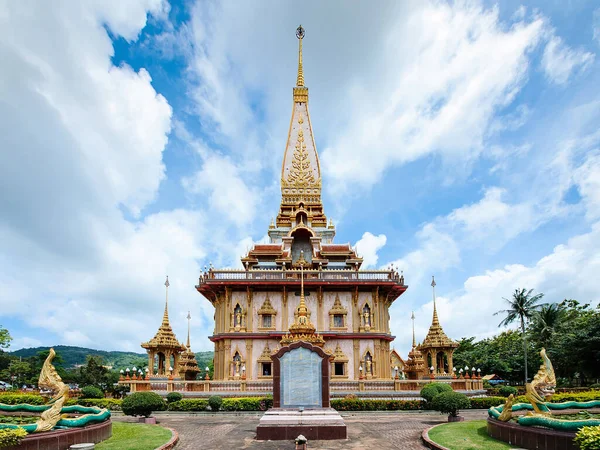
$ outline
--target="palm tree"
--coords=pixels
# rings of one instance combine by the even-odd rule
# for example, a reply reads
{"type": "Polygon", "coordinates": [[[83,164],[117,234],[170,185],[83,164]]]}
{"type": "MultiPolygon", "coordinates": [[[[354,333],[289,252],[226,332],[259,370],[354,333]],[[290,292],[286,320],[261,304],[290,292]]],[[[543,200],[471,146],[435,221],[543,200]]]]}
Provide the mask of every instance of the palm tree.
{"type": "Polygon", "coordinates": [[[565,320],[566,312],[563,306],[555,303],[542,305],[541,309],[535,311],[532,324],[532,330],[539,338],[540,342],[548,342],[559,326],[565,320]]]}
{"type": "Polygon", "coordinates": [[[509,309],[497,311],[494,315],[503,313],[507,316],[500,322],[499,327],[508,326],[519,318],[523,341],[525,368],[525,384],[527,384],[528,375],[527,362],[527,345],[525,331],[525,323],[527,319],[530,319],[537,310],[544,305],[536,303],[542,298],[544,294],[540,293],[532,296],[533,288],[528,291],[523,288],[521,289],[516,289],[511,299],[502,298],[510,305],[509,309]]]}

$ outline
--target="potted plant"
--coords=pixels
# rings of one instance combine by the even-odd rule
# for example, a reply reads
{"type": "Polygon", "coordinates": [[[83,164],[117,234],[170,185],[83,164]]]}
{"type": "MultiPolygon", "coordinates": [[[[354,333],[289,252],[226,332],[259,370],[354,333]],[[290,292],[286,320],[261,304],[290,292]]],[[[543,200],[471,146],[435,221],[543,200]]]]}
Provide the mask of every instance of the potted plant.
{"type": "Polygon", "coordinates": [[[153,392],[136,392],[126,397],[122,403],[122,410],[124,414],[134,416],[141,416],[141,421],[152,424],[156,424],[156,419],[150,416],[153,411],[160,411],[165,409],[166,405],[161,396],[153,392]]]}
{"type": "Polygon", "coordinates": [[[433,409],[442,413],[448,414],[448,422],[454,422],[463,421],[465,417],[458,416],[459,409],[466,409],[470,407],[470,399],[464,394],[451,391],[453,392],[443,392],[435,396],[432,401],[431,405],[433,409]]]}

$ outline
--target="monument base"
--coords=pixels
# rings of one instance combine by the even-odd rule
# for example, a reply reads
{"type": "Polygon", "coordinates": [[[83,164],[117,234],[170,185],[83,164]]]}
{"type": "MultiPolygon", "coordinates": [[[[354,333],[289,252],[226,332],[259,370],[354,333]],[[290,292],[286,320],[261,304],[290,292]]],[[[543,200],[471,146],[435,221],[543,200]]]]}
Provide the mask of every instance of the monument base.
{"type": "Polygon", "coordinates": [[[257,430],[257,440],[293,440],[300,435],[304,436],[309,440],[322,440],[347,439],[347,428],[342,418],[337,411],[332,408],[316,408],[312,409],[308,408],[301,412],[297,409],[274,408],[267,411],[261,418],[257,430]]]}

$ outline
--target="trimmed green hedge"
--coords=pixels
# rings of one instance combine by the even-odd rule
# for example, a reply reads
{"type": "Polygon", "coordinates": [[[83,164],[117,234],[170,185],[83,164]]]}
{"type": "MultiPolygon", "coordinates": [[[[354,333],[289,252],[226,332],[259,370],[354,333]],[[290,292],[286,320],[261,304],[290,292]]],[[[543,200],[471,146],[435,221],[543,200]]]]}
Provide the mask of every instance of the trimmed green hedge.
{"type": "MultiPolygon", "coordinates": [[[[595,400],[600,400],[600,391],[590,391],[575,393],[564,393],[554,394],[551,398],[550,403],[559,403],[567,401],[571,401],[584,402],[595,400]]],[[[515,403],[528,403],[528,401],[524,395],[516,397],[515,403]]]]}
{"type": "Polygon", "coordinates": [[[40,395],[30,394],[5,394],[0,396],[0,403],[12,405],[24,403],[34,405],[42,405],[46,403],[46,398],[40,395]]]}
{"type": "Polygon", "coordinates": [[[205,399],[183,399],[168,404],[168,411],[205,411],[208,407],[208,401],[205,399]]]}
{"type": "Polygon", "coordinates": [[[445,392],[453,392],[452,388],[449,384],[441,383],[434,383],[436,382],[427,384],[421,389],[420,393],[421,397],[425,399],[429,403],[431,403],[434,397],[439,394],[445,392]]]}
{"type": "MultiPolygon", "coordinates": [[[[248,398],[223,398],[220,406],[220,410],[225,411],[264,411],[272,407],[273,403],[273,399],[270,397],[252,397],[248,398]]],[[[207,399],[184,399],[168,404],[168,411],[205,411],[208,409],[209,403],[207,399]]]]}
{"type": "Polygon", "coordinates": [[[111,411],[122,411],[121,405],[123,400],[119,399],[111,399],[107,398],[99,399],[93,399],[79,398],[77,399],[70,399],[66,402],[66,406],[79,405],[89,407],[96,407],[109,409],[111,411]]]}
{"type": "Polygon", "coordinates": [[[494,396],[490,397],[476,397],[470,398],[471,405],[471,409],[488,409],[493,406],[497,406],[502,405],[506,402],[506,398],[498,396],[494,396]]]}
{"type": "Polygon", "coordinates": [[[84,386],[81,390],[81,397],[85,398],[94,399],[100,399],[104,398],[104,392],[99,388],[95,386],[84,386]]]}
{"type": "Polygon", "coordinates": [[[421,400],[365,400],[352,398],[348,399],[337,399],[331,400],[331,407],[339,411],[366,411],[389,410],[421,410],[425,409],[425,402],[421,400]]]}

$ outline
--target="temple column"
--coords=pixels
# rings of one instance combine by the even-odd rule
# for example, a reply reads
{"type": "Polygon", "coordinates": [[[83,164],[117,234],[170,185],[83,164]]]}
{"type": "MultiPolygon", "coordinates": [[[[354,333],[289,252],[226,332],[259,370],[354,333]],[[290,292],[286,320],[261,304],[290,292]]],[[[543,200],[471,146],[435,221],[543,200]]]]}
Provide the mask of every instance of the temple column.
{"type": "Polygon", "coordinates": [[[452,374],[453,372],[453,356],[451,351],[447,353],[448,366],[449,374],[452,374]]]}
{"type": "Polygon", "coordinates": [[[148,365],[149,373],[148,371],[149,376],[150,376],[154,375],[153,371],[154,361],[154,352],[150,351],[148,353],[148,365]]]}
{"type": "Polygon", "coordinates": [[[288,292],[286,288],[284,286],[282,294],[282,325],[281,330],[285,332],[289,329],[288,318],[288,292]]]}
{"type": "Polygon", "coordinates": [[[253,361],[252,356],[253,344],[254,340],[246,340],[246,377],[249,381],[250,380],[252,379],[253,371],[253,361]]]}
{"type": "Polygon", "coordinates": [[[249,332],[253,330],[254,315],[253,312],[253,292],[252,288],[247,287],[247,307],[246,326],[246,330],[249,332]]]}
{"type": "Polygon", "coordinates": [[[360,376],[360,372],[359,368],[361,363],[360,358],[359,350],[360,342],[358,339],[354,339],[353,342],[353,351],[354,373],[354,377],[357,381],[358,380],[360,376]]]}

